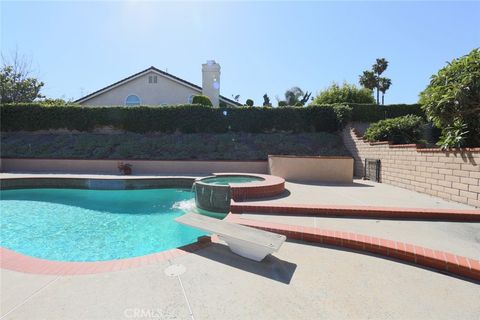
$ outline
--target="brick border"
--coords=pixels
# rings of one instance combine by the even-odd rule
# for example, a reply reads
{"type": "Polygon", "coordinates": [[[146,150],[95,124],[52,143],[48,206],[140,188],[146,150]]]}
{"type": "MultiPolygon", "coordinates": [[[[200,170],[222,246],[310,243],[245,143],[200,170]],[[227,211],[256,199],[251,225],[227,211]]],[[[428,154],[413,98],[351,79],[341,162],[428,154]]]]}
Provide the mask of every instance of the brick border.
{"type": "Polygon", "coordinates": [[[57,275],[61,276],[72,275],[81,275],[94,274],[117,271],[135,268],[157,262],[169,260],[195,251],[209,246],[211,242],[211,237],[207,236],[203,236],[198,238],[197,242],[177,248],[143,256],[130,258],[104,261],[84,262],[79,262],[57,261],[38,258],[22,254],[0,246],[0,268],[25,273],[41,275],[57,275]]]}
{"type": "Polygon", "coordinates": [[[262,181],[258,181],[246,183],[230,183],[231,193],[232,199],[235,201],[243,201],[248,199],[270,197],[278,195],[283,193],[285,189],[285,179],[277,176],[261,174],[243,173],[213,173],[213,175],[218,176],[225,176],[238,175],[258,177],[263,179],[262,181]]]}
{"type": "Polygon", "coordinates": [[[285,204],[284,203],[272,204],[260,204],[253,202],[238,202],[232,201],[230,207],[232,213],[276,214],[277,215],[300,215],[326,217],[350,217],[388,219],[419,219],[441,221],[480,222],[480,210],[468,210],[446,209],[381,207],[371,206],[326,205],[285,204]]]}
{"type": "Polygon", "coordinates": [[[389,145],[389,148],[415,148],[417,152],[438,152],[451,153],[474,152],[480,152],[480,147],[468,148],[451,148],[447,149],[437,148],[427,148],[420,144],[404,144],[394,145],[389,141],[380,141],[370,142],[365,139],[357,130],[357,129],[352,127],[350,130],[354,133],[356,137],[371,145],[389,145]]]}
{"type": "Polygon", "coordinates": [[[231,214],[227,216],[228,221],[268,231],[282,234],[287,236],[288,238],[317,243],[366,252],[385,257],[400,260],[417,265],[434,269],[443,272],[471,279],[476,281],[480,281],[480,261],[446,252],[430,249],[416,245],[358,234],[321,229],[310,227],[287,225],[240,218],[237,214],[231,214]]]}

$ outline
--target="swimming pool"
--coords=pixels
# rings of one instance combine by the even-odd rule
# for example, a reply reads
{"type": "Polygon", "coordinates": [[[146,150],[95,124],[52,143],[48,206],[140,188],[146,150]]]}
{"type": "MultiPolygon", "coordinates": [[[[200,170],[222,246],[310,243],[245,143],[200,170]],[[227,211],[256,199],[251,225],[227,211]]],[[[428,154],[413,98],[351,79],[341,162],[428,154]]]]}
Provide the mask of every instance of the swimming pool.
{"type": "Polygon", "coordinates": [[[96,261],[126,258],[144,255],[178,247],[194,242],[205,233],[175,222],[175,218],[181,215],[187,210],[195,208],[194,195],[189,189],[167,189],[121,190],[46,189],[20,189],[0,191],[0,246],[31,256],[50,260],[71,261],[96,261]]]}

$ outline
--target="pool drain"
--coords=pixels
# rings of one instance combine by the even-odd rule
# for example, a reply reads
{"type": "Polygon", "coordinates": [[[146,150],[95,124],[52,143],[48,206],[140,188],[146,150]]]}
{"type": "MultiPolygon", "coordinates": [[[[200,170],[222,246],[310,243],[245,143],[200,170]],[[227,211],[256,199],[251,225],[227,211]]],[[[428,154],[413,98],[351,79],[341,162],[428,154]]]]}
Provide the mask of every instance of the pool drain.
{"type": "Polygon", "coordinates": [[[186,270],[186,268],[184,265],[178,264],[173,264],[166,268],[164,271],[167,276],[173,277],[182,275],[186,270]]]}

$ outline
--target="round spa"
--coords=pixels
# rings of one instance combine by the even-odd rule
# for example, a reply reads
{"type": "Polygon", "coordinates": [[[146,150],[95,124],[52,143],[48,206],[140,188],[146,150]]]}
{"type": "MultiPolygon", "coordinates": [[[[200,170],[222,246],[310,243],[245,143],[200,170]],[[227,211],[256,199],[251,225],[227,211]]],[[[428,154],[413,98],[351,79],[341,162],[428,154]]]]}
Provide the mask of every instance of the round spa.
{"type": "Polygon", "coordinates": [[[232,197],[231,184],[240,185],[238,184],[247,185],[266,180],[264,178],[257,176],[241,174],[218,174],[216,175],[196,179],[193,187],[195,190],[195,199],[197,207],[204,210],[223,213],[228,213],[230,209],[230,202],[232,197]]]}

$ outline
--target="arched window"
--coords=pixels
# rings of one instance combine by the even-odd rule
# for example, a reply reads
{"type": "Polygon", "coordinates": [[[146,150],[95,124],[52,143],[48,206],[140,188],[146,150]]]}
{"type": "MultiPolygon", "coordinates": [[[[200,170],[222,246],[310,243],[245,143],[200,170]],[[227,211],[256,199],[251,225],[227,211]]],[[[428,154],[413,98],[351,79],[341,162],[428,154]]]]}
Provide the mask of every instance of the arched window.
{"type": "Polygon", "coordinates": [[[125,105],[130,106],[140,105],[140,98],[136,95],[129,95],[126,99],[125,101],[125,105]]]}

